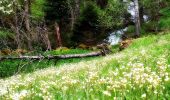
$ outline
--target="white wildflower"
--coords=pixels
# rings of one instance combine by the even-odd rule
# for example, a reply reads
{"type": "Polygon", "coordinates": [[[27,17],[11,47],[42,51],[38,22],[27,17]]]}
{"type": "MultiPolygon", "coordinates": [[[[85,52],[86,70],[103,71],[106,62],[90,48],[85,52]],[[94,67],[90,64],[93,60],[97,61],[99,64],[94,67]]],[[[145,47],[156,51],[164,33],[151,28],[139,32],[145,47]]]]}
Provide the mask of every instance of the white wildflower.
{"type": "Polygon", "coordinates": [[[155,89],[154,94],[158,94],[158,93],[155,89]]]}
{"type": "Polygon", "coordinates": [[[169,81],[169,77],[167,75],[164,80],[167,81],[169,81]]]}
{"type": "Polygon", "coordinates": [[[141,95],[141,98],[146,98],[146,94],[145,93],[141,95]]]}
{"type": "Polygon", "coordinates": [[[113,75],[116,76],[118,75],[118,72],[113,72],[113,75]]]}
{"type": "Polygon", "coordinates": [[[103,91],[103,94],[107,96],[111,96],[111,93],[108,91],[103,91]]]}
{"type": "Polygon", "coordinates": [[[63,86],[62,89],[63,91],[67,91],[68,89],[68,87],[67,86],[63,86]]]}

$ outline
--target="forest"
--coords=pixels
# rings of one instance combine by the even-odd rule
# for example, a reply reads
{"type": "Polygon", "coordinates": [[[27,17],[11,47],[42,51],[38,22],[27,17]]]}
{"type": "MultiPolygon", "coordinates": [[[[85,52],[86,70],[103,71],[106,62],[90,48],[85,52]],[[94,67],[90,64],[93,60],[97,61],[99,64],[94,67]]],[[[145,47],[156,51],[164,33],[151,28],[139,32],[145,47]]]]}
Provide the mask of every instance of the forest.
{"type": "Polygon", "coordinates": [[[163,100],[169,100],[170,96],[170,0],[0,0],[0,100],[83,100],[163,100]]]}

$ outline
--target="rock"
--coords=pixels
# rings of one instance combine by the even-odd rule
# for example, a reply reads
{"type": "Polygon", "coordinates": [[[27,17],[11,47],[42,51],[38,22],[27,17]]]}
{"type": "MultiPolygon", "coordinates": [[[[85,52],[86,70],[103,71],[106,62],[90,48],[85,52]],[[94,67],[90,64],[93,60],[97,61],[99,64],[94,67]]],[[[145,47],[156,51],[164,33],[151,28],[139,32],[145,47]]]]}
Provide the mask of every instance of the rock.
{"type": "Polygon", "coordinates": [[[89,49],[89,46],[88,46],[84,44],[79,44],[78,48],[85,49],[89,49]]]}
{"type": "Polygon", "coordinates": [[[66,47],[60,47],[55,49],[58,51],[68,51],[70,49],[66,47]]]}
{"type": "Polygon", "coordinates": [[[120,51],[126,48],[132,43],[132,39],[127,39],[121,42],[120,43],[120,48],[119,46],[120,51]]]}

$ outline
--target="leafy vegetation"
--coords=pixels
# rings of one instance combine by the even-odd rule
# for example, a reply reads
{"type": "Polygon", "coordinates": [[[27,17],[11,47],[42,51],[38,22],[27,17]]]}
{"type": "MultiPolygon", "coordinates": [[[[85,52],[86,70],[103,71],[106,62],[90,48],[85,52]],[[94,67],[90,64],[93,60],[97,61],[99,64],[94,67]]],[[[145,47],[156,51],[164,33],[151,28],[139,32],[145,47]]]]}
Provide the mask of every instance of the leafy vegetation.
{"type": "Polygon", "coordinates": [[[35,19],[42,21],[43,18],[45,14],[44,11],[44,6],[46,2],[45,1],[47,0],[36,0],[32,3],[31,7],[32,5],[31,9],[32,15],[34,18],[35,19]]]}
{"type": "Polygon", "coordinates": [[[170,78],[169,80],[170,64],[170,33],[166,33],[163,35],[152,35],[133,40],[133,42],[130,47],[121,52],[104,57],[100,58],[96,58],[92,60],[88,61],[82,61],[75,63],[65,63],[56,67],[55,66],[26,74],[22,74],[14,76],[1,80],[0,84],[1,88],[0,94],[2,99],[37,99],[37,100],[42,99],[96,99],[129,99],[127,100],[136,99],[166,99],[170,98],[169,88],[170,78]]]}
{"type": "Polygon", "coordinates": [[[162,13],[160,14],[164,14],[163,15],[161,19],[159,25],[161,28],[161,29],[165,30],[170,29],[169,25],[170,26],[169,22],[170,24],[170,17],[169,19],[170,15],[169,11],[170,13],[170,8],[168,7],[166,8],[165,8],[160,11],[162,13]]]}
{"type": "Polygon", "coordinates": [[[8,30],[4,30],[4,29],[0,31],[0,36],[1,40],[3,38],[8,38],[8,37],[13,35],[13,33],[8,30]]]}

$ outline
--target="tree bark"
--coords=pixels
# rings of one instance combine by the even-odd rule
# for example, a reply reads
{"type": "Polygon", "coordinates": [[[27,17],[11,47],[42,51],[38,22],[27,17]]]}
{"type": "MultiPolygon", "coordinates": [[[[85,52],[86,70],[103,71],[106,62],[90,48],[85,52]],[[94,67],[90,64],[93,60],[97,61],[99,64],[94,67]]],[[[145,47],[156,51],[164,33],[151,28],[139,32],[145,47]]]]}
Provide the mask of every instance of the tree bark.
{"type": "Polygon", "coordinates": [[[140,35],[140,22],[139,9],[139,4],[138,0],[134,0],[135,14],[135,37],[139,37],[140,35]]]}
{"type": "Polygon", "coordinates": [[[140,24],[143,24],[144,22],[144,9],[142,5],[139,9],[139,14],[140,20],[140,24]]]}
{"type": "Polygon", "coordinates": [[[77,19],[77,18],[80,14],[80,0],[75,0],[75,6],[76,4],[75,9],[75,19],[77,19]]]}
{"type": "Polygon", "coordinates": [[[74,25],[76,20],[80,14],[80,0],[74,0],[72,1],[68,0],[69,7],[70,11],[71,19],[70,17],[71,22],[70,20],[71,24],[71,30],[75,29],[74,28],[74,25]]]}
{"type": "Polygon", "coordinates": [[[70,7],[71,19],[71,30],[75,29],[74,28],[75,20],[75,16],[74,11],[72,7],[70,7]]]}
{"type": "Polygon", "coordinates": [[[18,20],[19,22],[18,17],[18,10],[16,6],[14,6],[14,12],[15,10],[14,19],[14,25],[11,21],[9,24],[11,28],[13,31],[14,33],[15,31],[16,35],[15,40],[17,45],[17,49],[21,49],[22,45],[20,35],[21,35],[19,31],[19,25],[18,20]]]}
{"type": "Polygon", "coordinates": [[[21,43],[19,30],[18,25],[18,18],[17,13],[16,11],[15,18],[15,29],[14,29],[16,33],[16,37],[17,49],[21,49],[21,43]]]}
{"type": "Polygon", "coordinates": [[[102,56],[103,54],[103,52],[99,51],[98,52],[94,52],[85,54],[73,54],[63,55],[49,56],[26,56],[12,57],[0,57],[0,61],[7,60],[36,60],[49,59],[49,60],[54,59],[62,59],[77,58],[91,57],[96,56],[102,56]]]}
{"type": "Polygon", "coordinates": [[[46,41],[44,41],[46,45],[47,49],[45,50],[51,50],[52,48],[51,49],[51,44],[49,39],[48,32],[46,25],[44,25],[44,28],[43,26],[45,37],[44,36],[45,40],[46,41]]]}
{"type": "Polygon", "coordinates": [[[62,43],[60,31],[60,28],[57,22],[55,22],[55,29],[56,37],[57,47],[62,47],[62,43]]]}
{"type": "Polygon", "coordinates": [[[28,39],[27,44],[28,42],[28,47],[31,51],[32,49],[31,36],[30,22],[30,16],[29,18],[30,12],[30,1],[29,0],[25,0],[24,4],[25,2],[24,6],[25,14],[25,24],[27,36],[27,41],[28,39]]]}

